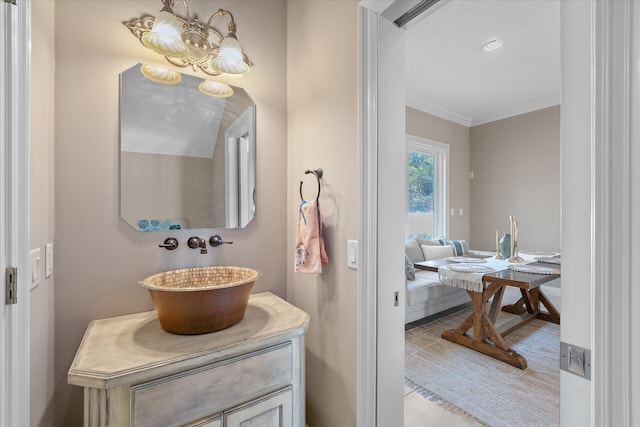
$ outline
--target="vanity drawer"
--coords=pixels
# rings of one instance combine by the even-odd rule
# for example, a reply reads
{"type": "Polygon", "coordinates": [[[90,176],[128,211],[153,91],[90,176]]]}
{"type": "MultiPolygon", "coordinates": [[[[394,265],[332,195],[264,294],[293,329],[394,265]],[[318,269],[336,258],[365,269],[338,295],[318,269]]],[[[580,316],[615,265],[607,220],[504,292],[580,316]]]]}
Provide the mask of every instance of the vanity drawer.
{"type": "Polygon", "coordinates": [[[131,424],[136,427],[149,426],[172,426],[186,423],[234,406],[288,384],[292,381],[292,346],[290,342],[282,345],[270,348],[154,381],[131,387],[131,424]]]}

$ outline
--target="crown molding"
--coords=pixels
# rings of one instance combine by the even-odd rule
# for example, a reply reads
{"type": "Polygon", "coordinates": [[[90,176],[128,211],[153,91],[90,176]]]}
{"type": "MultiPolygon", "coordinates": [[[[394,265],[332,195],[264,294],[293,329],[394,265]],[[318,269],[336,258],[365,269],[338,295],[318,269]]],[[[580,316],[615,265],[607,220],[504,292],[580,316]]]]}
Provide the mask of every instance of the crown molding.
{"type": "Polygon", "coordinates": [[[446,109],[424,102],[413,97],[408,96],[406,102],[407,106],[418,110],[467,127],[471,127],[472,119],[446,109]]]}
{"type": "Polygon", "coordinates": [[[508,108],[491,113],[476,117],[471,120],[471,127],[519,115],[558,105],[562,104],[560,95],[552,97],[526,104],[508,108]]]}
{"type": "Polygon", "coordinates": [[[407,96],[407,106],[418,110],[467,127],[472,127],[511,117],[554,106],[561,104],[561,97],[557,96],[526,104],[508,108],[473,118],[470,118],[452,111],[421,101],[416,98],[407,96]]]}

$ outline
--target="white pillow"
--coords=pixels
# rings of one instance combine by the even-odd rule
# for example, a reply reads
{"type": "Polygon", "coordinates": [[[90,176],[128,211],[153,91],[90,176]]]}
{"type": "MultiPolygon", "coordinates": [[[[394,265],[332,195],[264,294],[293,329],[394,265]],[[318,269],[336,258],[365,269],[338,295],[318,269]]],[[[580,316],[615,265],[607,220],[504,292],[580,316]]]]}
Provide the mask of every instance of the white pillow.
{"type": "Polygon", "coordinates": [[[442,259],[450,257],[454,255],[454,247],[450,245],[442,246],[421,245],[422,252],[426,261],[433,260],[442,259]]]}

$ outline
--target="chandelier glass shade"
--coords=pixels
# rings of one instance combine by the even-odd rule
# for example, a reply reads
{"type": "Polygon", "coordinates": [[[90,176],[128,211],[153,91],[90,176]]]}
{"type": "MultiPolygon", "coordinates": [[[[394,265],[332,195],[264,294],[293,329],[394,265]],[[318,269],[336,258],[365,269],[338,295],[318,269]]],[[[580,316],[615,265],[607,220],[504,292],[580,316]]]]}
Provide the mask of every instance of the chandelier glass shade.
{"type": "Polygon", "coordinates": [[[234,76],[244,76],[248,74],[250,70],[248,64],[244,62],[240,45],[235,36],[226,36],[220,45],[218,55],[212,59],[212,67],[220,72],[234,76]]]}
{"type": "Polygon", "coordinates": [[[249,73],[252,63],[243,51],[236,35],[236,25],[232,12],[220,9],[213,13],[206,24],[199,22],[197,16],[191,16],[187,0],[181,0],[186,14],[186,19],[176,15],[173,10],[176,0],[162,0],[163,7],[155,17],[148,15],[133,19],[123,24],[141,41],[144,46],[162,55],[172,64],[179,67],[192,67],[194,71],[200,70],[211,76],[216,76],[222,74],[232,76],[245,76],[249,73]],[[228,30],[225,36],[212,25],[215,20],[224,17],[228,18],[228,30]]]}
{"type": "Polygon", "coordinates": [[[151,31],[142,36],[141,41],[146,47],[162,55],[174,57],[184,57],[189,55],[189,49],[186,44],[182,41],[180,26],[176,17],[171,13],[167,11],[161,11],[156,15],[151,31]]]}

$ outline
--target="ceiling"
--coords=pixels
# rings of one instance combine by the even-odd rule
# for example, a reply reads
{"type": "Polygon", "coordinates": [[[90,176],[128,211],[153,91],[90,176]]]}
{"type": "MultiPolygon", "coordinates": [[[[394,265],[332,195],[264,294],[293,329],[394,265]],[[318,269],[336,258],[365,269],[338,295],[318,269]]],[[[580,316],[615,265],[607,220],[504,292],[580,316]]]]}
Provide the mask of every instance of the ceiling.
{"type": "Polygon", "coordinates": [[[442,1],[406,26],[406,51],[407,105],[466,126],[472,126],[560,104],[560,0],[456,0],[442,1]],[[494,39],[500,39],[503,46],[492,52],[483,52],[482,44],[494,39]]]}

